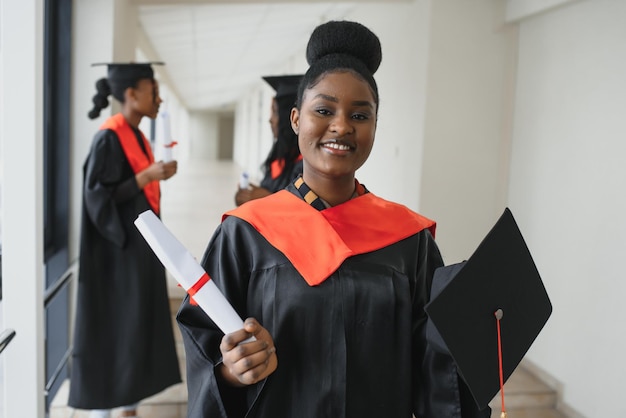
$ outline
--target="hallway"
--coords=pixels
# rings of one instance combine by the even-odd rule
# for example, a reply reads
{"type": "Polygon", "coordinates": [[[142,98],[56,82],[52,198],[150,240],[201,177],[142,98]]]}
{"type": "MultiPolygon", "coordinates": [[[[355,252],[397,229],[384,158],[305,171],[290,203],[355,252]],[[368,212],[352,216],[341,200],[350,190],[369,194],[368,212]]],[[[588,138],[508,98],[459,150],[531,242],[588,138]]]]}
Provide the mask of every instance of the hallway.
{"type": "MultiPolygon", "coordinates": [[[[177,174],[166,182],[162,182],[162,221],[189,250],[196,259],[200,260],[211,235],[220,222],[222,213],[234,207],[234,195],[240,172],[239,168],[231,161],[209,161],[189,159],[185,161],[179,161],[177,174]]],[[[141,418],[184,418],[186,414],[186,388],[183,383],[172,387],[157,395],[142,402],[138,411],[141,418]]],[[[173,326],[176,338],[182,376],[184,381],[185,374],[184,351],[178,328],[175,323],[174,317],[185,293],[168,273],[168,283],[172,313],[173,326]]],[[[66,380],[52,404],[49,418],[88,418],[88,411],[77,410],[67,407],[67,399],[70,383],[66,380]]],[[[114,410],[113,418],[117,416],[114,410]]]]}
{"type": "MultiPolygon", "coordinates": [[[[240,171],[236,165],[228,161],[204,161],[191,159],[179,162],[179,170],[177,175],[167,182],[162,183],[162,217],[165,224],[189,250],[196,259],[200,260],[205,248],[223,213],[234,206],[234,194],[240,171]]],[[[566,418],[553,409],[556,402],[556,393],[522,368],[518,368],[505,387],[509,418],[566,418]]],[[[141,403],[138,411],[140,418],[184,418],[186,414],[186,390],[184,383],[172,387],[161,393],[141,403]]],[[[88,412],[67,407],[67,396],[70,382],[66,381],[53,402],[49,418],[88,418],[88,412]]],[[[185,379],[184,351],[178,328],[175,323],[174,316],[183,297],[184,293],[172,278],[168,278],[174,331],[177,339],[177,349],[179,354],[181,371],[185,379]]],[[[498,394],[491,403],[493,410],[492,418],[497,418],[501,415],[498,407],[500,398],[498,394]]],[[[117,418],[116,410],[111,418],[117,418]]]]}

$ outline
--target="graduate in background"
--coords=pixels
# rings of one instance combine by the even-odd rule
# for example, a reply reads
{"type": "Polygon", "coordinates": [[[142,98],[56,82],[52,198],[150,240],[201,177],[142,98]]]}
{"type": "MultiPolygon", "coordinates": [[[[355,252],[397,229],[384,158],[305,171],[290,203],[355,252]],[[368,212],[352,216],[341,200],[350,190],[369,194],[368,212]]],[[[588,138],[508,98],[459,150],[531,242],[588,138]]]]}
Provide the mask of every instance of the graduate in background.
{"type": "Polygon", "coordinates": [[[84,165],[83,201],[77,307],[69,401],[70,407],[92,410],[90,417],[109,417],[111,408],[123,407],[121,417],[135,416],[138,402],[181,381],[173,333],[164,268],[133,224],[139,214],[149,209],[160,215],[160,181],[169,179],[177,172],[177,162],[155,162],[150,145],[138,127],[143,116],[155,119],[161,100],[151,64],[108,64],[107,77],[96,82],[97,92],[93,99],[94,107],[88,114],[91,119],[98,117],[102,109],[108,106],[109,94],[121,103],[121,111],[105,121],[96,134],[84,165]]]}
{"type": "Polygon", "coordinates": [[[298,139],[291,126],[290,119],[291,110],[295,105],[297,94],[298,85],[303,75],[280,75],[262,77],[265,81],[273,87],[276,93],[272,100],[271,113],[269,121],[274,139],[273,145],[267,157],[262,166],[264,177],[259,186],[251,185],[244,187],[239,186],[235,196],[235,201],[238,206],[248,201],[266,196],[283,189],[296,177],[302,173],[302,158],[298,144],[298,139]]]}
{"type": "Polygon", "coordinates": [[[242,330],[224,335],[198,306],[185,299],[177,316],[186,349],[188,396],[188,417],[311,418],[327,417],[340,418],[446,418],[489,417],[489,410],[478,411],[475,403],[460,392],[464,391],[450,355],[433,351],[426,339],[427,318],[424,308],[429,299],[434,270],[444,265],[434,238],[435,222],[401,205],[378,198],[355,179],[355,172],[366,162],[374,143],[379,103],[378,89],[373,76],[383,58],[378,37],[367,28],[356,22],[332,21],[316,27],[306,48],[309,67],[299,88],[296,108],[290,118],[303,156],[303,175],[290,183],[286,189],[241,206],[227,213],[211,240],[201,264],[245,321],[242,330]],[[243,343],[252,334],[257,340],[243,343]]]}

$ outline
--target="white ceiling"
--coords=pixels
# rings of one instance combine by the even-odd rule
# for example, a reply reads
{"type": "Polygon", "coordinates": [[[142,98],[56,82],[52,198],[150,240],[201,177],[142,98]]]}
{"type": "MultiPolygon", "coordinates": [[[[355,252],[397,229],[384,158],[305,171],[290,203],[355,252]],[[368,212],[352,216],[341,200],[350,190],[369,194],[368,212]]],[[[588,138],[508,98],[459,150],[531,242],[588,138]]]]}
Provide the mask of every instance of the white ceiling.
{"type": "Polygon", "coordinates": [[[265,3],[248,0],[247,2],[210,0],[169,4],[163,0],[135,0],[139,5],[139,20],[151,46],[158,58],[166,63],[165,69],[172,88],[186,107],[195,110],[231,108],[234,102],[251,88],[259,85],[260,77],[275,74],[277,69],[288,68],[288,59],[296,53],[302,53],[312,31],[319,23],[333,19],[342,19],[357,5],[357,1],[347,2],[289,1],[265,3]]]}

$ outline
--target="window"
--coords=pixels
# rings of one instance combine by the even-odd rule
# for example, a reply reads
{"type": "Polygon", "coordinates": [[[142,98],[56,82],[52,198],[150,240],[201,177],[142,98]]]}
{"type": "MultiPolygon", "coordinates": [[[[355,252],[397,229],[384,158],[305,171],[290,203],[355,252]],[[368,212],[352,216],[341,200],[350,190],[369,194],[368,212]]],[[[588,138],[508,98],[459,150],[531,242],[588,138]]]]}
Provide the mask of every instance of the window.
{"type": "Polygon", "coordinates": [[[68,277],[67,273],[69,266],[68,241],[69,206],[70,128],[70,97],[72,5],[72,0],[46,0],[45,11],[44,46],[44,226],[45,297],[45,336],[46,388],[48,395],[46,399],[46,412],[63,380],[67,377],[67,360],[70,354],[69,341],[69,323],[68,309],[70,300],[69,289],[66,285],[68,277]]]}

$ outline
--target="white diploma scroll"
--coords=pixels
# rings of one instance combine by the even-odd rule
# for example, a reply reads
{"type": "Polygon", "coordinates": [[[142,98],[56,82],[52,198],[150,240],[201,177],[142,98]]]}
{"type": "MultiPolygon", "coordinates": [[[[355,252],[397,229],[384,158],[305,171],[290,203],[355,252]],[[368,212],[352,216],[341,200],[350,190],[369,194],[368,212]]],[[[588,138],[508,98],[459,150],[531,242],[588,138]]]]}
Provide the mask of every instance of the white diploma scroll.
{"type": "Polygon", "coordinates": [[[173,141],[171,133],[170,117],[167,110],[163,110],[160,115],[162,121],[163,143],[163,162],[169,162],[173,160],[173,147],[178,143],[175,141],[173,141]]]}
{"type": "MultiPolygon", "coordinates": [[[[174,277],[187,293],[201,279],[207,274],[191,254],[165,226],[151,210],[147,210],[139,215],[134,222],[136,226],[164,266],[174,277]]],[[[209,280],[193,294],[193,298],[204,311],[225,334],[233,332],[243,328],[243,321],[211,279],[209,280]]]]}
{"type": "Polygon", "coordinates": [[[248,189],[249,187],[249,176],[247,172],[244,172],[240,174],[239,187],[242,189],[248,189]]]}
{"type": "Polygon", "coordinates": [[[175,140],[171,142],[163,145],[163,161],[167,163],[173,160],[173,147],[178,144],[175,140]]]}

